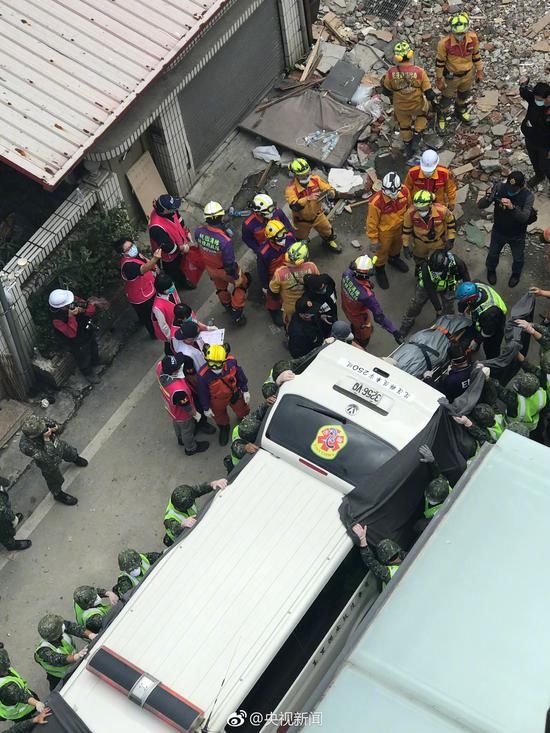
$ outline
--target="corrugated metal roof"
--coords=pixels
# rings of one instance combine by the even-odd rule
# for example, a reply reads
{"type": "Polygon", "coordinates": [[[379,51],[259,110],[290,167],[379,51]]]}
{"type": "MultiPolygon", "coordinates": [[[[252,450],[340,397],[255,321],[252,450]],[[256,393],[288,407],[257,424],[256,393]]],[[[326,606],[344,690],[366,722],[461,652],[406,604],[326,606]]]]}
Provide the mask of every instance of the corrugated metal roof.
{"type": "Polygon", "coordinates": [[[229,0],[84,0],[3,0],[0,9],[0,158],[50,188],[55,187],[94,142],[128,107],[136,97],[177,55],[199,31],[229,0]]]}
{"type": "Polygon", "coordinates": [[[550,699],[547,685],[550,678],[550,639],[543,617],[550,604],[550,585],[545,571],[550,563],[548,470],[549,448],[507,431],[471,469],[467,483],[453,495],[454,500],[419,547],[417,556],[393,578],[387,597],[367,622],[366,629],[317,708],[322,715],[322,733],[336,733],[353,729],[359,719],[363,730],[391,733],[540,733],[544,728],[550,699]]]}

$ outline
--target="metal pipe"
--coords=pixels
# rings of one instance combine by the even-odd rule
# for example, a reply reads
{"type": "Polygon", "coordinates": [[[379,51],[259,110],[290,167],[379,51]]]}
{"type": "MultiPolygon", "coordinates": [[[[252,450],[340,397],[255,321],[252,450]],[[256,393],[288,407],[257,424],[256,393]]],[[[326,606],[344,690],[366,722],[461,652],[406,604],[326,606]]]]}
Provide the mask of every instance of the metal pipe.
{"type": "Polygon", "coordinates": [[[0,329],[6,341],[8,349],[14,360],[18,375],[20,379],[25,392],[29,390],[34,381],[33,371],[31,361],[26,353],[18,331],[18,326],[13,311],[13,307],[9,302],[4,288],[4,284],[0,276],[0,329]]]}

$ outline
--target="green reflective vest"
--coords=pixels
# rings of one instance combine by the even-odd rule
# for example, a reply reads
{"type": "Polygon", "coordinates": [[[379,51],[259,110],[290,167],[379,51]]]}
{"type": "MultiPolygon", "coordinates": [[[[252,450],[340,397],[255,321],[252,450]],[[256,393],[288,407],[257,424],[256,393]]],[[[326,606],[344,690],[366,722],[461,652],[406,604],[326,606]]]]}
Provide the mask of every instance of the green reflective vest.
{"type": "MultiPolygon", "coordinates": [[[[185,512],[181,512],[176,509],[170,500],[167,506],[164,519],[165,521],[170,520],[175,520],[181,523],[185,519],[197,516],[197,508],[195,504],[192,505],[190,509],[185,512]]],[[[172,531],[165,526],[166,535],[174,542],[176,537],[172,531]]]]}
{"type": "Polygon", "coordinates": [[[520,422],[524,424],[530,432],[536,429],[539,421],[540,413],[547,404],[548,396],[546,390],[539,388],[531,397],[525,397],[521,395],[517,395],[518,406],[517,413],[517,417],[511,419],[510,422],[520,422]]]}
{"type": "Polygon", "coordinates": [[[480,332],[481,328],[479,324],[479,318],[485,311],[494,306],[498,307],[505,315],[507,312],[507,307],[500,295],[495,290],[489,286],[481,283],[476,283],[477,287],[487,295],[485,301],[471,311],[472,320],[473,320],[475,328],[480,332]]]}
{"type": "Polygon", "coordinates": [[[390,581],[392,577],[393,579],[394,574],[396,573],[400,566],[401,565],[388,565],[390,566],[386,566],[390,574],[390,581]]]}
{"type": "MultiPolygon", "coordinates": [[[[425,499],[424,517],[427,519],[431,519],[440,510],[444,503],[444,502],[439,503],[441,504],[433,505],[431,504],[425,499]]],[[[452,488],[449,483],[449,494],[452,492],[452,488]]]]}
{"type": "Polygon", "coordinates": [[[34,658],[37,663],[50,675],[57,678],[63,678],[68,672],[73,663],[67,663],[61,666],[54,666],[45,661],[38,655],[38,651],[42,648],[48,648],[57,653],[66,657],[76,653],[76,648],[73,643],[72,638],[67,633],[63,633],[60,646],[55,646],[46,640],[42,640],[35,652],[34,658]]]}
{"type": "Polygon", "coordinates": [[[87,609],[83,609],[76,603],[74,603],[74,609],[77,623],[82,626],[86,627],[86,622],[91,618],[96,615],[105,616],[111,607],[108,605],[101,604],[100,606],[95,606],[87,609]]]}
{"type": "MultiPolygon", "coordinates": [[[[17,703],[13,705],[5,705],[0,700],[0,719],[13,721],[19,720],[35,710],[34,706],[27,703],[17,703]]],[[[16,670],[10,667],[8,676],[0,677],[0,688],[12,683],[16,684],[20,688],[26,692],[28,698],[33,696],[27,685],[27,682],[18,674],[16,670]]]]}
{"type": "MultiPolygon", "coordinates": [[[[239,430],[239,424],[237,424],[234,428],[232,432],[231,440],[233,444],[233,442],[240,437],[239,430]]],[[[231,450],[231,459],[234,467],[235,466],[236,466],[240,460],[241,459],[234,454],[233,450],[231,450]]]]}
{"type": "MultiPolygon", "coordinates": [[[[455,288],[457,283],[456,270],[454,257],[449,253],[449,258],[450,262],[447,277],[443,278],[435,275],[429,266],[427,266],[429,276],[432,284],[436,292],[441,292],[455,288]]],[[[418,274],[418,283],[420,287],[424,287],[424,281],[422,267],[418,274]]]]}
{"type": "Polygon", "coordinates": [[[489,427],[488,431],[492,439],[496,441],[500,438],[506,426],[504,416],[500,414],[495,414],[495,421],[493,426],[489,427]]]}

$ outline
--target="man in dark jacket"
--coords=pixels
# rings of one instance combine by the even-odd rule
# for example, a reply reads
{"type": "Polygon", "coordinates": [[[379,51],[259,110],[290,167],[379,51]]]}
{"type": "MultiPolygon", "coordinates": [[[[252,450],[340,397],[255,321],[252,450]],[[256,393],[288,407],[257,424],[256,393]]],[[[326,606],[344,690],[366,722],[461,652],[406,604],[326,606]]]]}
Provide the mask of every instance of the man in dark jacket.
{"type": "Polygon", "coordinates": [[[302,296],[296,303],[296,309],[291,319],[287,330],[289,347],[290,352],[293,358],[297,358],[303,356],[323,343],[324,337],[318,313],[312,301],[308,300],[306,296],[302,296]]]}
{"type": "Polygon", "coordinates": [[[337,297],[335,281],[327,274],[313,275],[315,274],[304,275],[304,294],[308,300],[312,302],[317,311],[319,318],[322,331],[325,338],[331,335],[332,324],[338,319],[337,304],[337,297]]]}
{"type": "Polygon", "coordinates": [[[528,104],[526,115],[521,125],[521,130],[525,138],[526,149],[533,167],[535,175],[528,182],[528,187],[534,187],[546,178],[550,180],[550,84],[543,82],[539,82],[533,87],[528,86],[528,79],[520,85],[519,91],[521,96],[528,104]]]}
{"type": "Polygon", "coordinates": [[[524,263],[524,255],[527,226],[534,220],[532,216],[534,200],[534,195],[525,185],[525,177],[521,171],[514,171],[508,175],[506,182],[498,184],[479,200],[478,205],[479,209],[485,209],[494,203],[494,223],[486,263],[488,284],[493,285],[497,282],[496,269],[498,265],[500,254],[505,245],[509,244],[513,258],[512,271],[508,284],[511,288],[516,286],[520,279],[524,263]]]}

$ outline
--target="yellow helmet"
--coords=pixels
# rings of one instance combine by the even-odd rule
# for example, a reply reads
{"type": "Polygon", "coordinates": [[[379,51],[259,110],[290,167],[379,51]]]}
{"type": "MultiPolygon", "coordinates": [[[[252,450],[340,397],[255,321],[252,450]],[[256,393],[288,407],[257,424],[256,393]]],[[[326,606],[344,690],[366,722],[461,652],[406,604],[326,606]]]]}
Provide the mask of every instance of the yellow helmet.
{"type": "Polygon", "coordinates": [[[265,233],[266,239],[270,240],[274,240],[277,242],[284,242],[285,239],[288,232],[286,228],[282,222],[278,220],[271,220],[267,222],[265,229],[265,233]]]}
{"type": "Polygon", "coordinates": [[[293,265],[299,265],[308,260],[309,258],[309,251],[306,240],[302,240],[291,245],[285,255],[286,262],[293,265]]]}
{"type": "Polygon", "coordinates": [[[209,367],[214,369],[222,367],[227,358],[227,352],[223,345],[215,344],[208,347],[205,353],[205,359],[209,367]]]}
{"type": "Polygon", "coordinates": [[[372,259],[367,255],[363,255],[358,257],[350,263],[350,268],[358,278],[368,278],[374,274],[374,263],[372,259]]]}
{"type": "Polygon", "coordinates": [[[311,172],[311,167],[307,160],[303,158],[297,158],[292,161],[289,165],[289,169],[294,176],[308,176],[311,172]]]}
{"type": "Polygon", "coordinates": [[[394,49],[394,59],[396,63],[402,63],[412,58],[414,54],[413,50],[410,45],[407,41],[400,41],[395,44],[394,49]]]}
{"type": "Polygon", "coordinates": [[[206,220],[213,219],[217,219],[222,217],[225,215],[225,211],[219,202],[211,201],[204,208],[204,215],[206,220]]]}
{"type": "Polygon", "coordinates": [[[418,190],[414,195],[413,199],[413,203],[416,209],[424,209],[429,207],[433,204],[434,200],[434,194],[426,190],[418,190]]]}
{"type": "Polygon", "coordinates": [[[451,31],[456,34],[462,34],[466,33],[469,29],[469,15],[465,12],[461,12],[451,17],[450,23],[451,31]]]}

